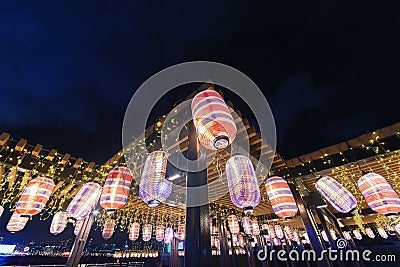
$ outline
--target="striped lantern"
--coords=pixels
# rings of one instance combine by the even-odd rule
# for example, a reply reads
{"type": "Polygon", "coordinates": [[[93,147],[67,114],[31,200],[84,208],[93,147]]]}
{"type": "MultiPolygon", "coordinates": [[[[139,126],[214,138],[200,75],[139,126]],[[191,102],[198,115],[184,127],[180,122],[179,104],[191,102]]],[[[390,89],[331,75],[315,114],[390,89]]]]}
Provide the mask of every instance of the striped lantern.
{"type": "Polygon", "coordinates": [[[396,213],[400,212],[400,200],[397,194],[383,176],[375,173],[369,173],[364,175],[359,179],[358,184],[359,189],[364,197],[367,203],[371,208],[374,211],[381,214],[387,214],[396,213]]]}
{"type": "Polygon", "coordinates": [[[252,234],[253,236],[257,236],[260,235],[260,230],[259,225],[257,220],[252,220],[252,234]]]}
{"type": "Polygon", "coordinates": [[[129,240],[134,241],[136,241],[138,239],[139,235],[140,228],[140,224],[135,222],[136,223],[132,223],[129,228],[129,240]]]}
{"type": "Polygon", "coordinates": [[[214,240],[214,246],[218,249],[216,250],[220,250],[220,242],[218,237],[215,237],[214,240]]]}
{"type": "Polygon", "coordinates": [[[146,202],[149,207],[155,207],[166,200],[170,195],[172,191],[172,182],[165,179],[167,163],[168,154],[162,151],[154,151],[148,155],[147,159],[146,159],[141,178],[139,185],[139,194],[142,200],[146,202]]]}
{"type": "Polygon", "coordinates": [[[323,197],[338,211],[342,213],[346,213],[350,212],[356,208],[357,204],[356,198],[342,185],[334,179],[328,176],[324,176],[317,181],[315,185],[316,188],[323,197]]]}
{"type": "Polygon", "coordinates": [[[269,224],[267,225],[268,229],[267,227],[269,237],[272,239],[272,238],[276,238],[275,227],[272,225],[269,224]]]}
{"type": "Polygon", "coordinates": [[[368,227],[366,228],[365,229],[366,234],[369,238],[374,239],[375,237],[375,235],[372,229],[368,227]]]}
{"type": "Polygon", "coordinates": [[[172,228],[168,227],[167,229],[166,227],[164,239],[164,243],[168,244],[172,242],[173,238],[174,232],[172,228]]]}
{"type": "Polygon", "coordinates": [[[16,232],[20,231],[24,228],[27,223],[29,219],[30,218],[26,216],[22,216],[19,214],[13,213],[6,227],[7,230],[13,233],[16,232]]]}
{"type": "Polygon", "coordinates": [[[276,224],[274,227],[275,233],[277,238],[281,239],[285,236],[284,235],[283,231],[280,225],[276,224]]]}
{"type": "Polygon", "coordinates": [[[146,242],[150,240],[152,235],[152,226],[151,224],[147,224],[143,226],[142,233],[142,237],[143,241],[147,241],[146,242]]]}
{"type": "Polygon", "coordinates": [[[197,94],[193,99],[191,105],[193,121],[195,126],[199,142],[205,147],[212,150],[217,150],[226,147],[232,143],[236,136],[237,131],[235,123],[229,110],[221,95],[215,91],[211,90],[206,90],[197,94]]]}
{"type": "Polygon", "coordinates": [[[286,181],[282,177],[274,176],[266,179],[265,185],[266,191],[274,212],[278,217],[284,218],[291,217],[297,214],[298,209],[296,203],[288,185],[286,181]]]}
{"type": "Polygon", "coordinates": [[[100,203],[101,207],[107,211],[112,212],[124,206],[127,200],[130,191],[130,187],[133,179],[131,172],[127,167],[115,167],[109,172],[103,187],[102,192],[100,198],[100,203]]]}
{"type": "Polygon", "coordinates": [[[102,235],[103,239],[107,240],[112,237],[112,236],[114,232],[115,224],[115,220],[113,219],[108,219],[105,223],[103,228],[102,235]]]}
{"type": "Polygon", "coordinates": [[[359,230],[358,229],[354,229],[353,232],[354,235],[356,239],[361,240],[362,238],[362,236],[359,230]]]}
{"type": "Polygon", "coordinates": [[[343,231],[343,235],[346,240],[351,240],[352,239],[351,234],[347,231],[343,231]]]}
{"type": "Polygon", "coordinates": [[[389,238],[388,237],[388,234],[386,232],[383,228],[377,228],[377,231],[380,236],[385,239],[389,238]]]}
{"type": "Polygon", "coordinates": [[[233,204],[239,208],[243,208],[245,213],[252,212],[259,203],[261,199],[261,196],[256,175],[252,164],[249,158],[245,156],[241,155],[237,155],[232,157],[227,161],[226,166],[226,175],[228,183],[228,187],[230,192],[230,197],[233,204]]]}
{"type": "Polygon", "coordinates": [[[2,206],[0,206],[0,217],[1,217],[4,211],[4,207],[2,206]]]}
{"type": "Polygon", "coordinates": [[[68,220],[68,216],[66,212],[58,211],[60,212],[55,213],[52,220],[50,227],[50,233],[54,235],[56,235],[64,231],[65,227],[67,226],[68,220]]]}
{"type": "Polygon", "coordinates": [[[244,246],[244,238],[242,234],[240,232],[237,237],[238,237],[238,242],[240,246],[244,246]]]}
{"type": "Polygon", "coordinates": [[[300,240],[299,237],[299,236],[297,232],[298,231],[292,230],[292,237],[293,235],[292,240],[297,242],[298,244],[300,240]]]}
{"type": "Polygon", "coordinates": [[[248,217],[243,217],[241,222],[242,224],[243,230],[244,228],[244,233],[248,235],[251,235],[252,233],[252,220],[248,217]]]}
{"type": "Polygon", "coordinates": [[[400,223],[398,224],[394,227],[394,229],[399,236],[400,234],[400,223]]]}
{"type": "Polygon", "coordinates": [[[162,225],[157,225],[156,228],[156,240],[159,241],[163,241],[164,239],[164,235],[165,227],[162,225]]]}
{"type": "Polygon", "coordinates": [[[78,220],[75,222],[74,233],[76,235],[78,235],[83,225],[84,220],[78,220]]]}
{"type": "Polygon", "coordinates": [[[239,225],[237,216],[233,214],[232,214],[228,216],[228,225],[231,233],[235,234],[239,233],[239,225]]]}
{"type": "Polygon", "coordinates": [[[332,229],[330,229],[330,234],[333,240],[336,240],[337,238],[336,232],[332,229]]]}
{"type": "Polygon", "coordinates": [[[101,191],[101,187],[98,183],[90,182],[83,185],[78,192],[74,197],[68,206],[66,211],[69,217],[75,218],[77,220],[83,220],[88,217],[96,205],[98,201],[101,191]]]}
{"type": "Polygon", "coordinates": [[[284,227],[284,233],[287,240],[292,240],[293,238],[293,236],[291,228],[287,225],[285,226],[284,227]]]}
{"type": "Polygon", "coordinates": [[[238,238],[237,234],[232,234],[232,241],[234,245],[235,246],[236,246],[238,242],[238,238]]]}
{"type": "Polygon", "coordinates": [[[328,236],[327,235],[325,231],[323,231],[325,230],[321,231],[321,234],[324,241],[329,242],[328,236]]]}
{"type": "Polygon", "coordinates": [[[186,224],[183,223],[179,224],[178,228],[178,232],[177,236],[180,241],[184,240],[185,238],[185,225],[186,224]]]}
{"type": "Polygon", "coordinates": [[[22,215],[31,215],[29,216],[35,215],[41,212],[44,207],[49,199],[53,189],[54,189],[55,185],[53,180],[45,177],[38,177],[31,180],[27,185],[19,199],[16,205],[15,213],[22,215]]]}

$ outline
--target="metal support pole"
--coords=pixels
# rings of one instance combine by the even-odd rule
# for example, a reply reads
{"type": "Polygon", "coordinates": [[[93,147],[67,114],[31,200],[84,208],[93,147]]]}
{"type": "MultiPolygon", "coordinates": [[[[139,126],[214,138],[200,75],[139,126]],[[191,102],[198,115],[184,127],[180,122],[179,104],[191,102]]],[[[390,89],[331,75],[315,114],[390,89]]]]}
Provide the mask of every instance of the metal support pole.
{"type": "Polygon", "coordinates": [[[206,165],[206,158],[205,151],[201,151],[205,154],[200,153],[201,147],[198,141],[195,127],[192,120],[188,124],[188,159],[197,162],[199,171],[193,172],[188,171],[187,176],[187,189],[186,226],[185,251],[184,265],[187,267],[192,267],[211,266],[211,251],[210,226],[209,205],[196,206],[196,203],[208,203],[208,190],[206,187],[202,187],[201,191],[196,191],[195,195],[190,188],[203,186],[208,183],[208,177],[206,165]]]}
{"type": "Polygon", "coordinates": [[[178,248],[179,240],[175,237],[173,237],[173,239],[171,243],[171,251],[170,256],[169,267],[178,267],[178,248]]]}
{"type": "Polygon", "coordinates": [[[82,227],[80,231],[76,237],[69,256],[68,260],[66,264],[66,267],[74,267],[78,266],[89,234],[93,223],[93,215],[89,215],[84,221],[82,227]]]}
{"type": "Polygon", "coordinates": [[[217,221],[218,219],[217,223],[219,231],[220,249],[221,254],[220,255],[220,259],[221,267],[229,267],[232,265],[231,264],[228,251],[229,250],[228,245],[226,234],[226,224],[224,220],[219,216],[218,215],[217,221]]]}

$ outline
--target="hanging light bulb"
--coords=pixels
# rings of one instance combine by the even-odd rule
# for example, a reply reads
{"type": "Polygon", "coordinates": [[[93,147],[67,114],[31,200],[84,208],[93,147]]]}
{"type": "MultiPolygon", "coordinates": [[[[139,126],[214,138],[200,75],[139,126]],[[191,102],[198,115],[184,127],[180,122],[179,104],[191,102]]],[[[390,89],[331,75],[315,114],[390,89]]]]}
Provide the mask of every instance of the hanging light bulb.
{"type": "Polygon", "coordinates": [[[235,234],[239,233],[239,228],[238,217],[237,219],[236,215],[232,214],[228,216],[228,225],[231,233],[235,234]]]}
{"type": "Polygon", "coordinates": [[[232,157],[227,161],[226,166],[226,174],[230,196],[232,203],[239,208],[243,208],[245,213],[252,212],[259,203],[261,199],[261,196],[256,175],[252,164],[249,158],[245,156],[241,155],[237,155],[232,157]]]}
{"type": "Polygon", "coordinates": [[[83,220],[88,217],[96,205],[98,201],[101,191],[101,187],[98,183],[90,182],[83,185],[67,207],[66,211],[69,217],[72,217],[79,221],[79,220],[83,220]]]}
{"type": "Polygon", "coordinates": [[[6,227],[6,229],[12,233],[20,231],[24,228],[29,220],[29,217],[25,216],[21,216],[20,214],[13,213],[6,227]]]}
{"type": "Polygon", "coordinates": [[[66,212],[58,211],[60,212],[55,213],[52,220],[50,227],[50,233],[54,235],[56,235],[64,231],[64,230],[67,225],[68,220],[68,216],[66,212]]]}
{"type": "Polygon", "coordinates": [[[359,189],[364,197],[367,203],[371,208],[374,211],[381,214],[386,214],[386,215],[400,212],[400,200],[397,194],[383,176],[375,173],[369,173],[364,175],[359,179],[358,184],[359,189]]]}
{"type": "Polygon", "coordinates": [[[191,106],[193,119],[199,142],[205,147],[212,150],[216,150],[224,148],[231,144],[236,136],[237,131],[235,123],[229,110],[221,95],[215,91],[211,90],[206,90],[199,93],[193,98],[191,106]]]}
{"type": "Polygon", "coordinates": [[[146,226],[145,224],[143,228],[142,237],[143,241],[149,241],[151,239],[152,231],[152,225],[150,224],[146,224],[146,226]]]}
{"type": "Polygon", "coordinates": [[[318,191],[336,210],[342,213],[346,213],[350,212],[356,208],[357,204],[356,198],[343,186],[338,182],[334,179],[328,176],[324,176],[316,182],[315,186],[318,191]]]}
{"type": "Polygon", "coordinates": [[[104,227],[102,233],[102,237],[106,240],[107,240],[112,237],[112,236],[114,232],[115,224],[115,220],[113,219],[109,219],[105,222],[104,227]]]}
{"type": "Polygon", "coordinates": [[[157,225],[156,228],[156,240],[159,241],[159,242],[164,240],[164,235],[165,227],[162,225],[157,225]]]}
{"type": "Polygon", "coordinates": [[[139,235],[140,228],[140,224],[136,222],[134,224],[133,222],[129,228],[129,240],[134,241],[138,239],[139,235]]]}
{"type": "Polygon", "coordinates": [[[172,242],[174,233],[173,229],[171,227],[167,227],[169,228],[166,228],[165,232],[164,243],[168,244],[172,242]]]}
{"type": "Polygon", "coordinates": [[[154,151],[148,155],[143,170],[141,178],[139,185],[139,194],[142,200],[147,203],[149,207],[155,207],[164,202],[170,195],[172,191],[172,182],[165,179],[167,163],[167,153],[160,151],[154,151]]]}
{"type": "Polygon", "coordinates": [[[252,220],[248,217],[243,217],[242,220],[242,226],[244,230],[245,234],[250,235],[252,234],[252,220]]]}
{"type": "Polygon", "coordinates": [[[133,178],[131,171],[126,167],[114,167],[109,173],[104,184],[100,198],[100,204],[103,209],[105,209],[109,214],[120,208],[124,206],[127,200],[130,190],[130,188],[133,178]]]}
{"type": "Polygon", "coordinates": [[[297,214],[298,209],[296,203],[288,185],[284,178],[276,176],[274,176],[267,179],[265,185],[266,191],[274,212],[278,217],[284,218],[291,217],[297,214]]]}
{"type": "Polygon", "coordinates": [[[388,235],[384,229],[379,227],[378,229],[377,227],[377,231],[380,236],[385,239],[389,238],[388,237],[388,235]]]}

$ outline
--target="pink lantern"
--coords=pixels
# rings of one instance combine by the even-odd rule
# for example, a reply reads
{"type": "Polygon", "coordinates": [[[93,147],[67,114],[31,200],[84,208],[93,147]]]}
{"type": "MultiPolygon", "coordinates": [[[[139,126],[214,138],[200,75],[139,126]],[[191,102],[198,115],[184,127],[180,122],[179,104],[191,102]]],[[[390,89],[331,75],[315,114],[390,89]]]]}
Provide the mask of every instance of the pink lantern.
{"type": "Polygon", "coordinates": [[[79,220],[83,220],[88,217],[96,205],[98,201],[101,191],[101,187],[98,183],[90,182],[83,185],[78,192],[74,197],[68,206],[66,211],[69,217],[72,217],[79,221],[79,220]]]}
{"type": "Polygon", "coordinates": [[[22,216],[19,214],[13,213],[6,227],[7,230],[13,233],[16,232],[20,231],[24,228],[27,223],[29,219],[30,218],[26,216],[22,216]]]}
{"type": "Polygon", "coordinates": [[[366,230],[365,231],[368,237],[372,239],[376,238],[375,237],[375,235],[372,229],[368,227],[364,229],[366,230]]]}
{"type": "Polygon", "coordinates": [[[147,203],[149,207],[155,207],[164,202],[170,195],[172,191],[172,182],[165,179],[167,163],[167,153],[160,151],[154,151],[148,155],[143,170],[141,178],[139,185],[139,195],[143,201],[147,203]]]}
{"type": "Polygon", "coordinates": [[[397,194],[386,180],[385,178],[378,174],[374,173],[369,173],[364,175],[359,179],[358,184],[359,189],[364,197],[367,203],[371,208],[374,211],[378,213],[385,214],[397,213],[400,212],[400,200],[397,194]]]}
{"type": "Polygon", "coordinates": [[[385,239],[389,238],[388,237],[388,234],[386,232],[383,228],[377,228],[377,231],[380,236],[385,239]]]}
{"type": "Polygon", "coordinates": [[[156,227],[156,240],[159,241],[163,241],[164,237],[164,235],[165,227],[163,225],[159,225],[157,226],[156,227]]]}
{"type": "Polygon", "coordinates": [[[101,195],[100,200],[100,204],[102,208],[108,211],[112,212],[124,206],[127,200],[130,190],[130,188],[133,177],[130,170],[126,167],[114,167],[109,173],[104,184],[101,195]]]}
{"type": "Polygon", "coordinates": [[[357,202],[355,198],[347,189],[334,179],[328,176],[324,176],[317,181],[315,185],[316,188],[323,197],[338,211],[342,213],[347,213],[355,209],[357,205],[357,202]]]}
{"type": "Polygon", "coordinates": [[[292,237],[293,235],[292,240],[298,242],[300,241],[297,231],[293,230],[292,231],[292,237]]]}
{"type": "Polygon", "coordinates": [[[183,223],[179,224],[178,229],[178,239],[181,241],[185,239],[185,225],[186,224],[183,223]]]}
{"type": "Polygon", "coordinates": [[[358,229],[354,229],[353,232],[354,235],[356,239],[361,240],[362,238],[362,236],[359,230],[358,229]]]}
{"type": "Polygon", "coordinates": [[[274,227],[275,233],[277,238],[281,239],[285,236],[284,235],[283,231],[280,225],[276,224],[274,227]]]}
{"type": "Polygon", "coordinates": [[[281,240],[278,238],[274,238],[273,240],[273,244],[276,246],[280,246],[281,244],[281,240]]]}
{"type": "Polygon", "coordinates": [[[140,224],[135,222],[134,224],[133,222],[129,228],[129,240],[134,241],[138,239],[139,235],[140,228],[140,224]]]}
{"type": "Polygon", "coordinates": [[[259,203],[261,199],[261,196],[256,175],[252,164],[249,158],[245,156],[241,155],[237,155],[232,157],[227,161],[226,166],[226,175],[228,183],[228,187],[230,192],[230,197],[233,204],[239,208],[243,208],[245,213],[248,212],[252,212],[259,203]]]}
{"type": "Polygon", "coordinates": [[[105,222],[104,227],[102,233],[102,237],[106,240],[112,237],[112,236],[114,232],[115,224],[115,220],[113,219],[109,219],[105,222]]]}
{"type": "Polygon", "coordinates": [[[297,214],[298,209],[294,198],[286,181],[282,178],[277,176],[269,177],[265,183],[266,191],[271,204],[275,214],[279,217],[284,218],[291,217],[297,214]]]}
{"type": "Polygon", "coordinates": [[[352,239],[351,234],[347,231],[343,231],[343,235],[346,240],[351,240],[352,239]]]}
{"type": "Polygon", "coordinates": [[[260,235],[260,230],[259,225],[257,220],[252,220],[252,234],[253,236],[257,236],[260,235]]]}
{"type": "Polygon", "coordinates": [[[64,231],[64,230],[67,225],[68,220],[68,216],[66,212],[58,211],[60,212],[55,213],[52,220],[50,227],[50,233],[53,233],[51,234],[56,235],[64,231]]]}
{"type": "Polygon", "coordinates": [[[239,233],[239,228],[238,217],[237,219],[236,215],[232,214],[228,216],[228,225],[231,233],[235,234],[239,233]]]}
{"type": "Polygon", "coordinates": [[[74,233],[76,235],[78,235],[80,232],[83,225],[84,220],[78,220],[75,222],[74,233]]]}
{"type": "Polygon", "coordinates": [[[267,224],[268,229],[267,227],[268,233],[271,239],[276,238],[276,235],[274,226],[269,224],[268,226],[267,224]]]}
{"type": "Polygon", "coordinates": [[[244,233],[248,235],[251,235],[252,233],[252,220],[248,217],[243,217],[242,220],[242,226],[244,230],[244,233]]]}
{"type": "Polygon", "coordinates": [[[238,235],[238,241],[239,245],[243,247],[244,245],[244,238],[242,234],[240,232],[238,235]]]}
{"type": "Polygon", "coordinates": [[[54,189],[55,185],[53,180],[45,177],[38,177],[31,180],[27,185],[18,201],[16,205],[15,213],[22,215],[35,215],[41,212],[44,207],[49,199],[53,189],[54,189]]]}
{"type": "Polygon", "coordinates": [[[229,110],[221,95],[215,91],[211,90],[206,90],[199,93],[193,98],[191,106],[192,110],[193,121],[196,129],[199,142],[205,147],[212,150],[216,150],[227,147],[230,143],[231,144],[236,136],[237,131],[235,123],[229,110]]]}
{"type": "Polygon", "coordinates": [[[168,227],[165,231],[164,243],[168,244],[172,242],[173,238],[174,232],[172,228],[168,227]]]}
{"type": "Polygon", "coordinates": [[[150,224],[146,224],[146,226],[145,224],[143,228],[142,237],[143,241],[147,242],[148,241],[151,239],[152,233],[152,225],[150,224]]]}

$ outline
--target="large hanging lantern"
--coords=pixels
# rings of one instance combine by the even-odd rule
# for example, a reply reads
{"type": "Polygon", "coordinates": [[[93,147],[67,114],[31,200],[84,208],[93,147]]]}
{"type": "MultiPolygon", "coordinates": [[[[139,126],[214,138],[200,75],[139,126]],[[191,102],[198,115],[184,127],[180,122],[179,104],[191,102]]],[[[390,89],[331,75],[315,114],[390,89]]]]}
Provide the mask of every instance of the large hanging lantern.
{"type": "Polygon", "coordinates": [[[72,217],[79,221],[79,220],[83,220],[88,217],[96,205],[98,201],[101,191],[101,187],[98,183],[90,182],[83,185],[78,192],[74,197],[68,206],[66,211],[69,217],[72,217]]]}
{"type": "Polygon", "coordinates": [[[260,230],[259,225],[257,220],[252,220],[252,234],[253,236],[257,236],[260,235],[260,230]]]}
{"type": "Polygon", "coordinates": [[[101,195],[100,200],[100,204],[102,208],[109,212],[112,212],[124,206],[127,200],[129,194],[130,188],[133,178],[130,170],[126,167],[114,167],[109,173],[104,184],[101,195]]]}
{"type": "Polygon", "coordinates": [[[152,226],[151,224],[147,224],[143,226],[142,233],[142,237],[143,241],[149,241],[151,239],[152,233],[152,226]]]}
{"type": "Polygon", "coordinates": [[[163,225],[157,225],[156,228],[156,240],[160,242],[161,240],[162,242],[164,238],[164,234],[165,228],[163,225]]]}
{"type": "Polygon", "coordinates": [[[75,222],[74,233],[76,235],[78,235],[79,234],[84,222],[84,220],[78,220],[75,222]]]}
{"type": "Polygon", "coordinates": [[[178,229],[178,239],[181,241],[185,239],[185,225],[186,224],[183,223],[179,224],[178,229]]]}
{"type": "Polygon", "coordinates": [[[367,203],[371,208],[374,211],[381,214],[387,214],[396,213],[400,212],[400,200],[397,194],[383,176],[375,173],[369,173],[364,175],[359,179],[358,184],[359,189],[364,197],[367,203]]]}
{"type": "Polygon", "coordinates": [[[16,214],[25,215],[31,215],[29,216],[35,215],[41,212],[44,207],[49,199],[53,189],[54,189],[55,185],[53,180],[45,177],[38,177],[31,180],[27,185],[19,199],[16,205],[15,212],[16,214]]]}
{"type": "Polygon", "coordinates": [[[221,95],[215,91],[211,90],[206,90],[199,93],[193,98],[191,106],[193,120],[196,130],[199,142],[205,147],[212,150],[217,150],[226,147],[232,143],[236,136],[237,131],[235,123],[229,110],[221,95]]]}
{"type": "Polygon", "coordinates": [[[133,222],[129,228],[129,240],[134,241],[138,239],[139,235],[140,228],[140,224],[135,222],[134,224],[133,222]]]}
{"type": "Polygon", "coordinates": [[[380,236],[385,239],[389,238],[388,237],[388,235],[386,231],[382,228],[377,228],[377,231],[380,236]]]}
{"type": "Polygon", "coordinates": [[[16,232],[20,231],[24,228],[27,223],[29,219],[30,218],[26,216],[22,216],[19,214],[13,213],[6,227],[7,230],[13,233],[16,232]]]}
{"type": "Polygon", "coordinates": [[[2,206],[0,206],[0,217],[1,217],[4,211],[4,207],[2,206]]]}
{"type": "Polygon", "coordinates": [[[155,207],[166,200],[170,195],[172,191],[172,182],[165,179],[167,163],[167,153],[160,151],[154,151],[148,155],[147,159],[146,159],[141,178],[139,185],[139,194],[142,200],[147,203],[149,207],[155,207]]]}
{"type": "Polygon", "coordinates": [[[278,217],[284,218],[291,217],[297,214],[298,209],[295,200],[285,179],[277,176],[273,176],[266,180],[265,185],[266,191],[274,212],[278,217]]]}
{"type": "Polygon", "coordinates": [[[252,212],[259,203],[261,199],[261,196],[256,175],[252,164],[249,158],[245,156],[241,155],[237,155],[232,157],[227,161],[226,166],[226,175],[228,183],[228,187],[230,192],[230,197],[233,204],[239,208],[243,208],[245,213],[248,212],[252,212]]]}
{"type": "Polygon", "coordinates": [[[105,222],[102,233],[102,237],[106,240],[112,237],[112,236],[114,232],[115,224],[115,220],[113,219],[109,219],[105,222]]]}
{"type": "Polygon", "coordinates": [[[375,237],[375,235],[372,229],[368,227],[366,228],[365,229],[366,234],[369,238],[374,239],[375,237]]]}
{"type": "Polygon", "coordinates": [[[50,227],[50,233],[54,235],[56,235],[64,231],[65,227],[67,226],[68,220],[68,216],[66,212],[58,211],[60,212],[55,213],[52,220],[50,227]]]}
{"type": "Polygon", "coordinates": [[[323,197],[338,211],[342,213],[347,213],[355,209],[357,205],[356,199],[347,189],[334,179],[328,176],[324,176],[317,181],[315,185],[316,188],[323,197]]]}
{"type": "Polygon", "coordinates": [[[252,222],[251,218],[247,217],[243,217],[241,223],[242,221],[242,226],[244,230],[244,233],[248,235],[251,235],[252,233],[252,222]]]}
{"type": "Polygon", "coordinates": [[[169,227],[165,230],[164,243],[168,244],[172,242],[173,238],[174,232],[172,228],[169,227]]]}
{"type": "Polygon", "coordinates": [[[228,225],[231,233],[235,234],[239,233],[239,225],[237,216],[233,214],[232,214],[228,216],[228,225]]]}
{"type": "Polygon", "coordinates": [[[277,224],[274,226],[275,233],[277,238],[282,239],[284,236],[284,234],[281,226],[277,224]]]}
{"type": "Polygon", "coordinates": [[[359,230],[358,229],[354,229],[353,232],[354,235],[356,239],[361,240],[362,238],[362,236],[359,230]]]}

